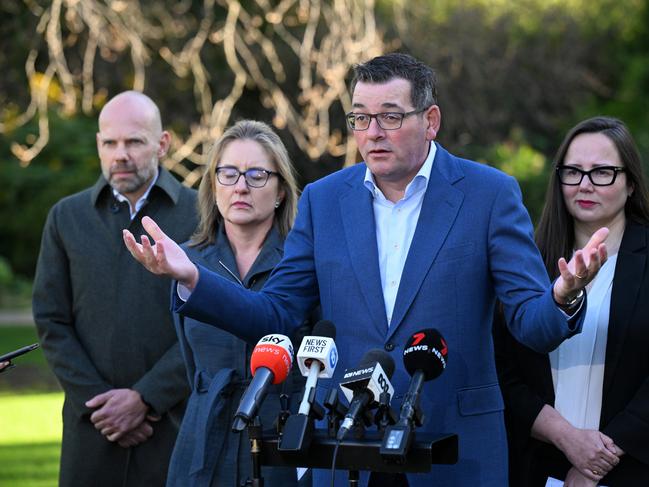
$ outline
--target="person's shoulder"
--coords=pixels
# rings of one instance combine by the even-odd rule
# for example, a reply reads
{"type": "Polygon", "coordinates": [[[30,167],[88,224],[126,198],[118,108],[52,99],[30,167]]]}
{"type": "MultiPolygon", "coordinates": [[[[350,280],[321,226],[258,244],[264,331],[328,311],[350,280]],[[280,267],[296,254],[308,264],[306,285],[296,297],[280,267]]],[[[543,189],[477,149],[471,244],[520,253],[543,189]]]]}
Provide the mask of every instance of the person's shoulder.
{"type": "Polygon", "coordinates": [[[366,170],[366,165],[361,162],[351,166],[338,170],[326,176],[307,185],[310,191],[323,191],[327,192],[334,191],[354,185],[356,183],[362,183],[366,170]]]}
{"type": "Polygon", "coordinates": [[[77,211],[81,208],[86,207],[91,207],[93,203],[93,193],[94,187],[89,187],[75,193],[65,196],[56,202],[51,208],[51,212],[60,212],[77,211]]]}

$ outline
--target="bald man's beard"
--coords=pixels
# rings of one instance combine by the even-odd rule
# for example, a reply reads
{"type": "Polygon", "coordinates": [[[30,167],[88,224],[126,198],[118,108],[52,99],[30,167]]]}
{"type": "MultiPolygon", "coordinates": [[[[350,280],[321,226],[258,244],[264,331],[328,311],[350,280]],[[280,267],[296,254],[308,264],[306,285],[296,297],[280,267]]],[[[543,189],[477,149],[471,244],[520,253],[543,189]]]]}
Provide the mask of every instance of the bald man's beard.
{"type": "Polygon", "coordinates": [[[125,195],[139,191],[151,183],[152,178],[155,176],[158,164],[158,159],[154,157],[149,164],[143,167],[139,168],[133,163],[119,163],[111,166],[108,175],[104,174],[111,187],[121,194],[125,195]],[[113,177],[113,172],[131,171],[129,178],[121,178],[117,180],[113,177]]]}

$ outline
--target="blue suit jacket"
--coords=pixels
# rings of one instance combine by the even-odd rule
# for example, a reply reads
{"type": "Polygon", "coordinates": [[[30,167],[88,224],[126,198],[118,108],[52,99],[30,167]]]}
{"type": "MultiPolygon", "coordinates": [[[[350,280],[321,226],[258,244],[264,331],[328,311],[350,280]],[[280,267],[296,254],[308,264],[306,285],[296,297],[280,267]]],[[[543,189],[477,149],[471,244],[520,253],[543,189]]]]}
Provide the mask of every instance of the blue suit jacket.
{"type": "MultiPolygon", "coordinates": [[[[532,226],[514,179],[490,167],[455,157],[438,146],[419,220],[402,275],[391,325],[388,329],[381,287],[371,193],[362,185],[366,167],[363,163],[333,174],[306,187],[300,201],[297,221],[285,244],[285,254],[261,293],[247,293],[201,267],[199,283],[187,303],[175,302],[177,311],[226,329],[252,342],[269,332],[289,334],[319,300],[323,317],[336,323],[340,362],[332,382],[336,385],[345,368],[356,366],[367,349],[380,347],[391,353],[397,366],[392,381],[396,392],[392,405],[398,409],[410,379],[402,364],[402,351],[410,335],[423,328],[437,328],[446,339],[449,351],[448,366],[439,379],[426,383],[421,402],[427,418],[423,431],[457,433],[459,437],[459,461],[455,466],[433,466],[430,474],[409,476],[410,486],[505,486],[507,481],[507,446],[503,421],[503,402],[495,369],[491,329],[496,296],[503,302],[513,335],[537,351],[549,351],[581,327],[582,315],[569,323],[553,302],[549,280],[532,237],[532,226]]],[[[332,384],[322,381],[317,386],[326,389],[332,384]]]]}

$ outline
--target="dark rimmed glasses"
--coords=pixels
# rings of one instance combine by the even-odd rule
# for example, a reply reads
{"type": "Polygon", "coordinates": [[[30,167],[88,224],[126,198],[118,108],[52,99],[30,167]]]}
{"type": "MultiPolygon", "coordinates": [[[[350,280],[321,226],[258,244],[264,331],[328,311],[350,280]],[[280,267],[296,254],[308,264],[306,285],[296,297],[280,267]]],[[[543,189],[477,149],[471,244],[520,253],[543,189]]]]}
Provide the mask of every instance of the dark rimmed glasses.
{"type": "Polygon", "coordinates": [[[350,112],[346,114],[346,119],[350,129],[356,131],[363,131],[368,129],[372,119],[375,118],[380,128],[384,130],[396,130],[401,128],[403,121],[406,117],[424,112],[431,107],[425,107],[425,108],[403,113],[404,112],[384,112],[371,114],[369,113],[360,113],[350,112]]]}
{"type": "Polygon", "coordinates": [[[236,185],[239,179],[243,174],[247,186],[255,188],[260,188],[266,185],[271,175],[275,175],[279,177],[279,173],[277,172],[259,168],[252,168],[242,172],[235,167],[229,166],[216,167],[216,176],[219,183],[226,186],[236,185]]]}
{"type": "Polygon", "coordinates": [[[592,168],[589,172],[573,166],[558,166],[556,169],[561,184],[571,186],[579,186],[586,175],[594,186],[608,186],[614,184],[618,173],[626,171],[624,167],[610,166],[601,166],[592,168]]]}

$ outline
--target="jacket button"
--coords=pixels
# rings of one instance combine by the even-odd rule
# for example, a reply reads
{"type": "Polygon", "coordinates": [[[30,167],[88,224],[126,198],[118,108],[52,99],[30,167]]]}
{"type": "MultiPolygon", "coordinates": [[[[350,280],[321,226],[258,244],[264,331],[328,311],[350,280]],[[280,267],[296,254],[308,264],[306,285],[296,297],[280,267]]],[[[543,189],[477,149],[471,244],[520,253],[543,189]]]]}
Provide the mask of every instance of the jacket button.
{"type": "Polygon", "coordinates": [[[390,352],[394,350],[395,346],[393,343],[390,342],[386,344],[384,348],[385,348],[386,351],[390,352]]]}

